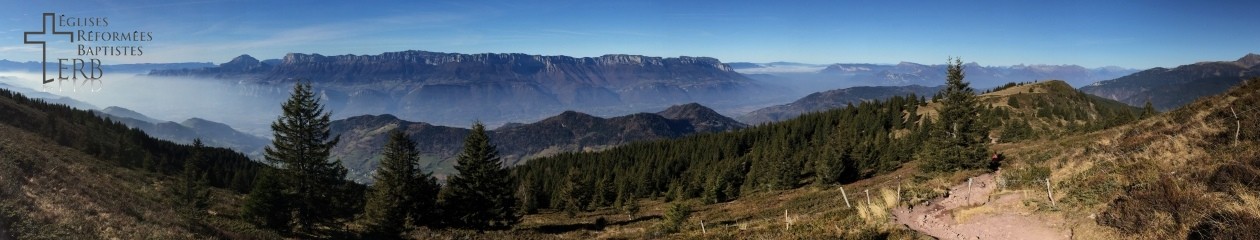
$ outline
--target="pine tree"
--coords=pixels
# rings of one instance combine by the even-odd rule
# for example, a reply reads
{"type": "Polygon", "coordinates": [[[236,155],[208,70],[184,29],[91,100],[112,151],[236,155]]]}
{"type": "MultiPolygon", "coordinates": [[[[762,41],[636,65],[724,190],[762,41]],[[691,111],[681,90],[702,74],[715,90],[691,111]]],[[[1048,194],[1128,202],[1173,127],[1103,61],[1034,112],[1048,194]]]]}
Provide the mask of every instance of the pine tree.
{"type": "Polygon", "coordinates": [[[209,195],[209,185],[203,161],[203,150],[205,147],[200,139],[194,139],[192,153],[190,158],[185,160],[184,169],[181,175],[182,188],[180,192],[180,199],[182,204],[197,212],[203,212],[208,207],[209,195]]]}
{"type": "Polygon", "coordinates": [[[823,185],[835,183],[842,181],[851,170],[848,166],[853,160],[850,156],[850,141],[854,140],[855,133],[852,126],[847,126],[841,125],[836,127],[836,131],[833,135],[829,137],[832,143],[822,149],[823,153],[821,158],[817,159],[815,163],[815,183],[819,185],[823,185]]]}
{"type": "MultiPolygon", "coordinates": [[[[438,216],[437,201],[441,186],[438,182],[437,178],[430,173],[425,173],[418,170],[416,174],[410,181],[409,190],[409,221],[415,225],[430,225],[438,222],[438,216]]],[[[417,165],[419,159],[417,157],[417,165]]]]}
{"type": "Polygon", "coordinates": [[[984,141],[988,130],[978,121],[980,108],[975,96],[974,91],[964,79],[964,70],[960,59],[955,59],[947,68],[947,87],[940,92],[942,105],[939,111],[938,122],[931,133],[931,137],[922,150],[921,158],[927,162],[925,169],[931,171],[951,171],[963,169],[976,169],[986,167],[988,151],[984,141]]]}
{"type": "Polygon", "coordinates": [[[586,211],[586,207],[591,195],[591,191],[586,182],[583,180],[581,175],[576,168],[571,168],[565,178],[564,186],[558,195],[561,199],[561,207],[565,212],[567,216],[571,218],[575,216],[577,212],[586,211]]]}
{"type": "Polygon", "coordinates": [[[1142,114],[1140,118],[1145,118],[1153,116],[1158,113],[1154,108],[1150,100],[1147,100],[1144,105],[1142,114]]]}
{"type": "Polygon", "coordinates": [[[690,206],[684,203],[671,203],[667,208],[662,220],[661,225],[662,230],[669,233],[677,232],[682,229],[682,224],[686,222],[691,213],[690,206]]]}
{"type": "Polygon", "coordinates": [[[446,220],[455,227],[482,229],[507,228],[519,222],[520,218],[516,210],[517,200],[512,191],[512,184],[508,170],[504,168],[495,146],[491,144],[483,124],[475,122],[471,132],[465,140],[464,149],[458,157],[455,168],[459,173],[448,178],[446,188],[442,192],[440,198],[444,207],[446,220]]]}
{"type": "Polygon", "coordinates": [[[637,214],[640,209],[640,207],[637,202],[636,198],[629,194],[628,194],[623,201],[621,208],[623,213],[627,214],[628,221],[634,221],[634,215],[637,214]]]}
{"type": "MultiPolygon", "coordinates": [[[[429,193],[429,199],[422,199],[425,195],[416,193],[418,191],[431,191],[427,187],[427,182],[421,181],[421,177],[426,177],[418,171],[419,153],[414,142],[410,140],[401,130],[395,130],[390,135],[388,140],[383,149],[383,157],[374,175],[374,184],[368,197],[364,217],[372,233],[387,237],[395,237],[405,230],[408,219],[416,211],[426,212],[430,211],[433,196],[429,193]],[[417,204],[416,201],[429,201],[428,207],[423,204],[417,204]]],[[[417,217],[427,217],[429,214],[417,214],[417,217]]]]}
{"type": "Polygon", "coordinates": [[[538,195],[539,187],[532,177],[524,176],[516,178],[520,181],[516,194],[520,204],[520,209],[522,214],[532,214],[537,213],[539,207],[538,195]]]}
{"type": "Polygon", "coordinates": [[[270,169],[264,169],[257,176],[251,191],[248,195],[242,210],[242,216],[249,221],[264,227],[279,230],[282,232],[286,232],[291,221],[292,213],[288,200],[284,192],[284,187],[274,170],[270,169]]]}
{"type": "Polygon", "coordinates": [[[347,187],[344,178],[347,171],[338,161],[329,161],[329,150],[338,143],[337,137],[330,138],[330,113],[325,112],[320,100],[312,90],[309,84],[297,83],[294,87],[292,95],[282,106],[283,114],[271,125],[274,135],[272,144],[265,149],[265,158],[278,169],[279,178],[285,189],[285,195],[292,199],[290,206],[294,212],[294,225],[301,231],[309,230],[318,225],[326,225],[338,220],[339,216],[348,212],[348,206],[340,206],[347,194],[343,192],[347,187]]]}

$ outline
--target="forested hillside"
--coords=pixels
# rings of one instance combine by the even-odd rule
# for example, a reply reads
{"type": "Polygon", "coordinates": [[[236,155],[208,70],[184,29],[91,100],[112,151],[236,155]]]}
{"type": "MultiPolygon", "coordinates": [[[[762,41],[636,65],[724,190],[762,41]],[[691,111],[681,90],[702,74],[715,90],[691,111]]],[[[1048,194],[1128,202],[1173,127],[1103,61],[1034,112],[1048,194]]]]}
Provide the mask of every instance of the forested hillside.
{"type": "MultiPolygon", "coordinates": [[[[848,183],[898,169],[905,162],[916,159],[925,139],[930,136],[934,119],[939,103],[911,97],[894,97],[886,100],[865,102],[839,109],[802,115],[794,119],[732,132],[694,136],[673,140],[636,143],[601,152],[564,154],[534,160],[514,169],[521,185],[523,199],[532,199],[525,208],[570,208],[568,201],[577,201],[579,209],[618,208],[627,200],[643,198],[684,199],[698,198],[707,203],[730,201],[750,192],[791,189],[803,186],[848,183]]],[[[1130,122],[1141,117],[1139,110],[1120,103],[1083,94],[1060,80],[1033,83],[1012,83],[978,96],[980,127],[989,133],[988,141],[1013,141],[1051,137],[1102,129],[1130,122]]]]}

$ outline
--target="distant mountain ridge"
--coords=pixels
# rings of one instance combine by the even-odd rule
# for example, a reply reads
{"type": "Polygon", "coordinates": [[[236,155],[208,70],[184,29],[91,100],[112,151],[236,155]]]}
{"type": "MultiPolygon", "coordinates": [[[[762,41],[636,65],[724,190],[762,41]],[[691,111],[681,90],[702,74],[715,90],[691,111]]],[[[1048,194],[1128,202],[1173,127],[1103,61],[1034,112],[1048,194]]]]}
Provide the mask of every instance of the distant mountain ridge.
{"type": "Polygon", "coordinates": [[[608,55],[582,58],[520,54],[468,54],[415,51],[381,53],[377,55],[329,55],[290,53],[278,61],[260,61],[248,55],[243,55],[216,67],[152,71],[151,76],[190,76],[236,80],[245,83],[274,86],[300,80],[312,82],[323,94],[330,109],[339,116],[390,113],[406,118],[447,125],[464,125],[474,119],[497,123],[512,121],[540,119],[548,114],[569,109],[601,115],[621,115],[695,101],[710,106],[730,106],[769,99],[776,95],[773,88],[764,86],[736,72],[729,66],[714,58],[685,56],[673,58],[651,57],[635,55],[608,55]]]}
{"type": "MultiPolygon", "coordinates": [[[[802,94],[815,92],[819,89],[835,89],[859,86],[907,86],[911,85],[930,86],[940,85],[945,76],[945,65],[930,65],[911,62],[902,62],[895,64],[854,63],[820,64],[812,64],[785,62],[761,63],[740,62],[731,64],[736,71],[758,80],[790,86],[802,94]]],[[[982,89],[994,87],[1011,82],[1026,82],[1055,79],[1065,81],[1075,86],[1082,86],[1099,81],[1112,79],[1133,73],[1139,70],[1113,66],[1093,68],[1088,68],[1077,65],[1047,65],[1043,64],[1000,66],[983,66],[975,62],[965,64],[965,74],[972,87],[982,89]]]]}
{"type": "MultiPolygon", "coordinates": [[[[1059,79],[1074,85],[1082,85],[1126,75],[1137,70],[1115,67],[1087,68],[1076,65],[1025,65],[1001,66],[982,66],[973,62],[964,65],[966,77],[973,87],[982,88],[992,87],[1011,82],[1019,82],[1039,80],[1059,79]]],[[[833,64],[822,70],[821,73],[845,76],[855,81],[877,86],[896,85],[902,86],[907,85],[938,85],[945,77],[945,65],[927,65],[909,62],[902,62],[895,65],[865,64],[833,64]]]]}
{"type": "MultiPolygon", "coordinates": [[[[530,124],[511,124],[489,131],[492,142],[497,145],[506,165],[516,165],[532,158],[566,152],[598,150],[613,146],[639,141],[673,138],[700,133],[723,132],[743,128],[747,126],[701,105],[693,103],[673,106],[658,113],[640,113],[610,118],[602,118],[574,111],[568,111],[530,124]]],[[[422,168],[436,172],[440,177],[453,172],[454,158],[462,146],[463,138],[468,135],[469,129],[431,125],[427,123],[402,120],[392,115],[366,115],[332,121],[332,135],[341,135],[341,142],[333,148],[333,158],[341,159],[350,171],[350,178],[362,182],[371,181],[370,174],[375,169],[380,157],[380,148],[384,145],[388,132],[401,129],[417,142],[422,154],[422,168]]]]}
{"type": "MultiPolygon", "coordinates": [[[[214,64],[207,62],[181,62],[179,63],[147,63],[125,64],[107,64],[102,66],[102,71],[113,72],[148,72],[154,70],[174,69],[197,68],[201,68],[214,66],[214,64]]],[[[7,60],[0,60],[0,71],[22,71],[35,72],[42,71],[39,62],[33,61],[20,62],[7,60]]],[[[55,69],[56,62],[49,62],[49,69],[55,69]]]]}
{"type": "Polygon", "coordinates": [[[739,117],[742,122],[750,124],[784,121],[806,113],[826,111],[831,109],[842,108],[850,104],[855,104],[865,101],[884,100],[896,96],[903,96],[911,94],[929,97],[940,90],[942,86],[932,87],[925,87],[917,85],[909,86],[881,86],[855,87],[817,92],[787,104],[772,106],[756,110],[739,117]]]}
{"type": "Polygon", "coordinates": [[[91,110],[89,111],[101,117],[120,122],[132,128],[138,128],[153,137],[183,144],[191,144],[194,139],[200,139],[208,146],[229,148],[253,157],[261,157],[263,148],[270,144],[270,140],[238,131],[225,124],[198,118],[191,118],[178,123],[170,121],[162,121],[122,107],[111,106],[101,110],[91,110]]]}
{"type": "Polygon", "coordinates": [[[1119,101],[1135,106],[1143,106],[1148,99],[1156,109],[1163,110],[1170,110],[1189,103],[1200,97],[1214,95],[1225,91],[1236,85],[1245,79],[1255,77],[1260,77],[1260,55],[1254,54],[1249,54],[1234,61],[1202,62],[1180,66],[1171,69],[1165,68],[1153,68],[1115,79],[1095,83],[1081,88],[1083,92],[1119,101]]]}

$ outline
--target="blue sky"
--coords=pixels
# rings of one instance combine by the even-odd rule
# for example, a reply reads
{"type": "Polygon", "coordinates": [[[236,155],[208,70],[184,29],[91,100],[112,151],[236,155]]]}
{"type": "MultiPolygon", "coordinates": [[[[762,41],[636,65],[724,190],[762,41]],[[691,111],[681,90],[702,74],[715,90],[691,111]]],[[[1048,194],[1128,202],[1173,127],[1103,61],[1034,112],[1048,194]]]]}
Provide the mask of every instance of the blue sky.
{"type": "MultiPolygon", "coordinates": [[[[38,31],[42,12],[109,19],[108,31],[151,31],[155,40],[142,44],[145,54],[139,57],[102,57],[106,64],[141,62],[223,62],[243,53],[262,59],[282,57],[285,53],[364,54],[409,50],[468,53],[505,52],[585,57],[616,53],[658,56],[712,56],[727,62],[793,61],[811,63],[894,63],[902,61],[936,64],[953,55],[985,65],[1042,64],[1078,64],[1092,68],[1111,65],[1138,68],[1169,67],[1200,61],[1233,60],[1249,52],[1260,52],[1260,30],[1253,9],[1260,9],[1259,2],[1147,1],[804,1],[785,3],[774,1],[331,1],[82,1],[20,1],[6,3],[0,11],[0,59],[28,61],[40,59],[38,45],[22,45],[22,31],[38,31]]],[[[73,54],[68,44],[59,45],[50,55],[73,54]]]]}

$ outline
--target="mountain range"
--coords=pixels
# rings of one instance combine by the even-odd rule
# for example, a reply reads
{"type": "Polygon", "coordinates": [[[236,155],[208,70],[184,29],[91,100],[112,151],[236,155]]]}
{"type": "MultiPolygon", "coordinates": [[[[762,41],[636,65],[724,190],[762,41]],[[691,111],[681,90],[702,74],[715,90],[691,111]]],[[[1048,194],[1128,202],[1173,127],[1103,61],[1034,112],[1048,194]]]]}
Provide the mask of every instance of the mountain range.
{"type": "Polygon", "coordinates": [[[277,86],[298,81],[312,82],[337,118],[369,114],[391,113],[400,117],[451,126],[463,126],[474,120],[481,120],[493,125],[515,121],[534,121],[556,112],[572,110],[603,116],[622,115],[691,102],[722,108],[729,108],[764,102],[781,95],[777,88],[763,85],[737,72],[717,59],[705,57],[685,57],[667,58],[632,55],[609,55],[583,58],[518,54],[467,54],[418,51],[404,51],[370,55],[346,55],[332,56],[292,53],[277,61],[261,61],[245,54],[216,67],[151,71],[151,76],[187,76],[221,79],[262,86],[277,86]]]}
{"type": "MultiPolygon", "coordinates": [[[[214,66],[214,64],[207,62],[184,62],[180,63],[147,63],[125,64],[107,64],[102,66],[102,70],[108,72],[147,72],[155,70],[172,69],[201,68],[214,66]]],[[[39,62],[33,61],[20,62],[7,60],[0,60],[0,71],[19,71],[38,72],[42,70],[39,62]]],[[[49,69],[56,69],[57,67],[55,62],[48,62],[49,69]]]]}
{"type": "Polygon", "coordinates": [[[1170,110],[1189,103],[1201,97],[1218,94],[1227,90],[1248,78],[1260,77],[1260,54],[1248,54],[1234,61],[1225,61],[1203,62],[1179,66],[1171,69],[1167,68],[1153,68],[1115,79],[1095,83],[1081,88],[1083,92],[1123,102],[1135,106],[1142,106],[1148,101],[1157,109],[1164,111],[1170,110]]]}
{"type": "MultiPolygon", "coordinates": [[[[529,124],[511,123],[489,131],[493,143],[497,145],[504,162],[509,165],[516,165],[532,158],[552,155],[564,152],[597,150],[638,141],[675,138],[692,134],[723,132],[743,128],[748,126],[698,104],[693,103],[673,106],[656,113],[640,113],[610,118],[603,118],[573,111],[569,111],[529,124]]],[[[422,154],[422,168],[443,177],[454,172],[453,165],[457,153],[462,147],[463,140],[470,130],[463,128],[439,126],[427,123],[402,120],[392,115],[363,115],[335,121],[331,125],[332,134],[340,137],[340,143],[331,150],[333,158],[342,160],[350,171],[349,178],[362,182],[371,182],[371,174],[379,161],[382,148],[391,130],[402,130],[416,142],[422,154]]]]}
{"type": "MultiPolygon", "coordinates": [[[[929,65],[910,62],[903,62],[896,64],[840,63],[827,65],[785,62],[763,63],[751,63],[742,62],[731,64],[736,71],[747,74],[756,79],[768,81],[775,81],[773,77],[794,81],[805,81],[822,86],[826,89],[856,86],[906,86],[911,85],[932,86],[939,85],[945,77],[945,65],[941,64],[929,65]]],[[[1077,65],[1040,65],[984,66],[974,62],[965,64],[966,78],[973,87],[980,88],[994,87],[1010,82],[1029,82],[1037,80],[1059,79],[1075,86],[1082,86],[1099,81],[1112,79],[1130,74],[1138,70],[1112,66],[1095,68],[1088,68],[1077,65]]]]}

